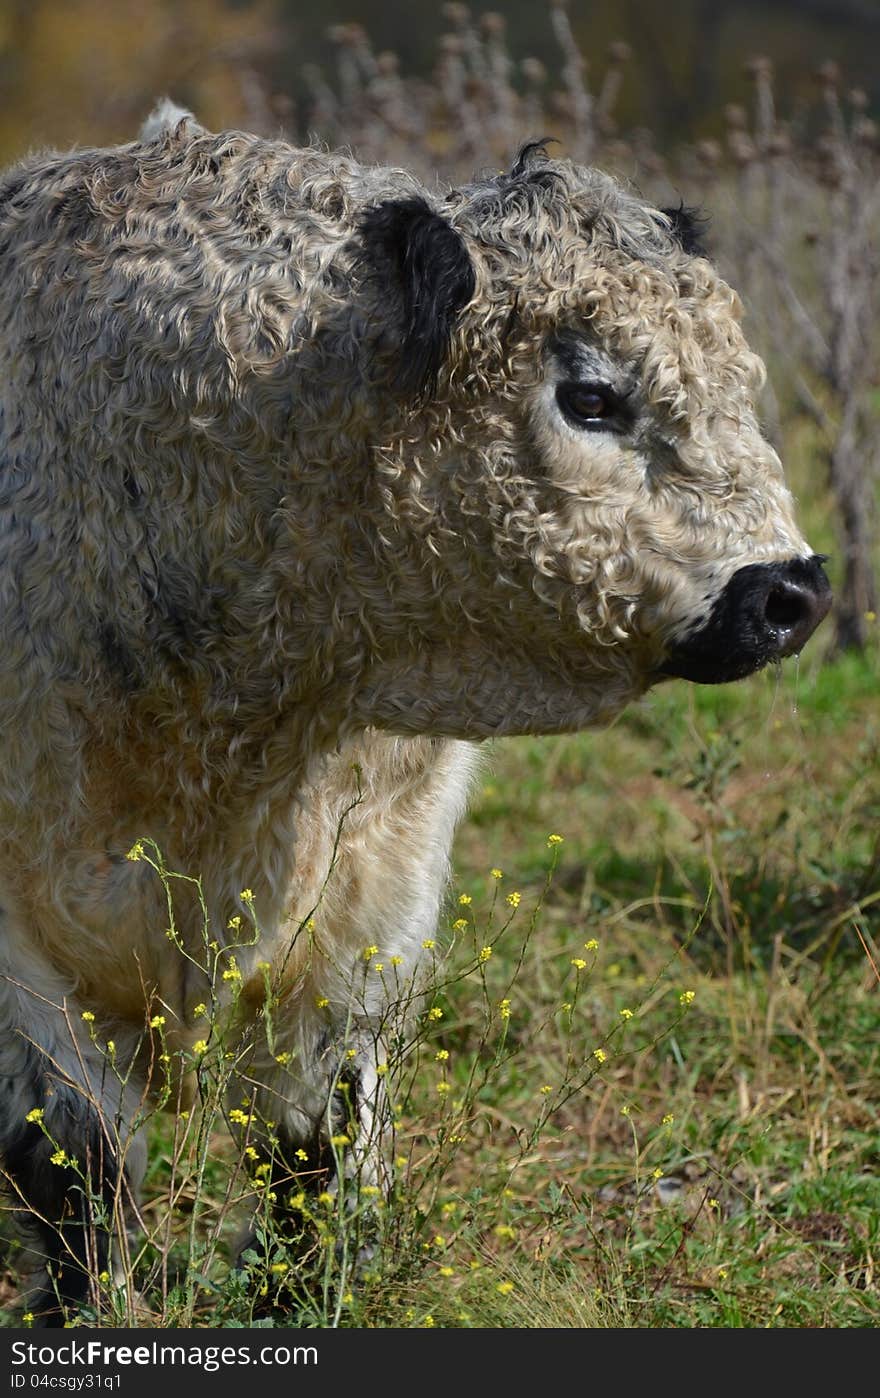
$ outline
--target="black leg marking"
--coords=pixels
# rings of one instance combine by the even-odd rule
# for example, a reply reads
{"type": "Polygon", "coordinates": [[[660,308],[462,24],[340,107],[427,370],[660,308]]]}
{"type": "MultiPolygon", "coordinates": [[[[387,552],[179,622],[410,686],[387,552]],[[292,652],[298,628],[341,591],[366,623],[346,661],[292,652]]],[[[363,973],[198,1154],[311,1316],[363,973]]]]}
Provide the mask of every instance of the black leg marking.
{"type": "Polygon", "coordinates": [[[71,1088],[58,1086],[48,1089],[34,1049],[27,1047],[26,1075],[32,1084],[30,1091],[23,1090],[21,1079],[3,1081],[5,1102],[0,1127],[0,1143],[8,1191],[23,1217],[26,1251],[46,1268],[47,1279],[39,1293],[28,1303],[38,1325],[50,1328],[63,1327],[68,1314],[90,1299],[91,1279],[108,1269],[118,1178],[118,1167],[94,1109],[71,1088]],[[18,1120],[9,1107],[24,1102],[42,1111],[50,1139],[39,1121],[18,1120]]]}

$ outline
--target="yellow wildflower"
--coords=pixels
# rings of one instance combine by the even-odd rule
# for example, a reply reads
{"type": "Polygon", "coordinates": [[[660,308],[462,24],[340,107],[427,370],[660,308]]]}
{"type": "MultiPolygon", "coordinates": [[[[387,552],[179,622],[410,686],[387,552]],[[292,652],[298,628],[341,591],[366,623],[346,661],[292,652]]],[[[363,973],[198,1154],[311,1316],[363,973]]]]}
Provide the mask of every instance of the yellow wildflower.
{"type": "Polygon", "coordinates": [[[229,959],[229,966],[221,972],[223,981],[240,981],[242,974],[237,965],[236,958],[231,955],[229,959]]]}

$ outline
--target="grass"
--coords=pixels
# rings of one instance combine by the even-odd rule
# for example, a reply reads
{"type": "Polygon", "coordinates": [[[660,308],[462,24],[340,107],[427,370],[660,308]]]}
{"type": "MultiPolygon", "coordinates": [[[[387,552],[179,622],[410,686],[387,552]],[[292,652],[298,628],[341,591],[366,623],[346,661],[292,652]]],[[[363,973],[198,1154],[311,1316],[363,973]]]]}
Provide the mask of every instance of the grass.
{"type": "Polygon", "coordinates": [[[538,948],[511,1022],[524,1018],[522,1055],[496,1088],[463,1178],[487,1179],[500,1164],[516,1200],[515,1237],[496,1250],[495,1271],[526,1265],[532,1291],[542,1268],[569,1270],[611,1308],[611,1325],[835,1326],[875,1324],[880,1314],[874,1274],[880,1220],[877,931],[878,888],[877,650],[822,666],[819,656],[736,687],[704,691],[675,685],[657,692],[607,734],[499,745],[458,846],[460,885],[476,890],[490,865],[515,869],[526,903],[547,859],[546,831],[565,832],[558,869],[542,911],[538,948]],[[521,1157],[517,1144],[534,1113],[535,1093],[614,1034],[615,1016],[633,1009],[600,1070],[545,1123],[537,1149],[521,1157]],[[564,994],[566,964],[590,938],[600,943],[566,1041],[528,1032],[564,994]],[[540,1228],[551,1199],[558,1215],[546,1234],[540,1228]],[[696,994],[682,1007],[682,987],[696,994]]]}

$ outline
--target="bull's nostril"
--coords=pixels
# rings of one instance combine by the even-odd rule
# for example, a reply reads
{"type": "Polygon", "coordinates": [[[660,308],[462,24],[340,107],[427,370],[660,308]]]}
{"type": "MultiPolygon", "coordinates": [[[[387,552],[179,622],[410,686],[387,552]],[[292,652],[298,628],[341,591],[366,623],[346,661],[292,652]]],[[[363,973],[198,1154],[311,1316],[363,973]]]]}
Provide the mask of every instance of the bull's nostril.
{"type": "Polygon", "coordinates": [[[765,605],[765,620],[777,631],[790,631],[808,619],[812,609],[809,604],[809,600],[801,590],[783,585],[776,585],[769,590],[765,605]]]}

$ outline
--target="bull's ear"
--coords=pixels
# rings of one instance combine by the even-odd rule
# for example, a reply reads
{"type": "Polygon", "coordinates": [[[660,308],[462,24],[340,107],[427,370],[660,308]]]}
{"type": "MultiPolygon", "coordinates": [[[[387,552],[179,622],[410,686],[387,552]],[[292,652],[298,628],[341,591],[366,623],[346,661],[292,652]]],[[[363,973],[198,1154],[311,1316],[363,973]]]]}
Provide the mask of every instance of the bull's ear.
{"type": "Polygon", "coordinates": [[[685,252],[691,255],[703,257],[708,256],[705,240],[710,219],[697,208],[682,203],[677,207],[667,207],[660,210],[670,220],[670,231],[685,252]]]}
{"type": "Polygon", "coordinates": [[[416,395],[432,391],[447,352],[456,318],[473,295],[477,279],[465,244],[459,233],[420,197],[382,202],[365,212],[359,227],[363,263],[386,303],[397,308],[399,341],[397,383],[403,394],[416,395]]]}

